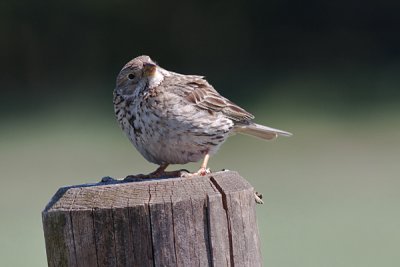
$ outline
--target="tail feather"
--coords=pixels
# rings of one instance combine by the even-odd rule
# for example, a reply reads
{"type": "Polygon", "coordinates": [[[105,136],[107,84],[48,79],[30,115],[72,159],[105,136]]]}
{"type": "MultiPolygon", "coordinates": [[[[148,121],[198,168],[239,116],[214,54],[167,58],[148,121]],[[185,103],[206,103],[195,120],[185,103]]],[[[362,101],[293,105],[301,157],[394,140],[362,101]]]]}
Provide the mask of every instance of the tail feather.
{"type": "Polygon", "coordinates": [[[291,136],[292,134],[288,132],[266,126],[261,125],[254,123],[252,123],[248,125],[241,125],[236,127],[235,130],[236,132],[253,136],[263,139],[267,140],[271,140],[279,136],[291,136]]]}

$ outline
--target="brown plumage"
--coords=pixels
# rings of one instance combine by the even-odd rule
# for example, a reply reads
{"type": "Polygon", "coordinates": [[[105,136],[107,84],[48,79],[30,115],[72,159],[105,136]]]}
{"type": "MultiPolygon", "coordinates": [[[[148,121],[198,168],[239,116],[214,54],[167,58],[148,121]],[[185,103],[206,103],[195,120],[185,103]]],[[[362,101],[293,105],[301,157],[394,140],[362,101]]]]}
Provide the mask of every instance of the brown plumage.
{"type": "Polygon", "coordinates": [[[190,75],[184,75],[168,71],[160,67],[147,56],[140,56],[127,63],[120,72],[117,78],[117,85],[114,91],[114,104],[116,116],[122,128],[139,152],[149,161],[161,166],[153,175],[164,173],[165,168],[170,164],[182,164],[190,162],[196,162],[204,158],[204,162],[197,174],[205,174],[207,169],[207,163],[209,156],[215,153],[223,142],[231,135],[235,133],[241,133],[269,140],[273,139],[280,135],[290,136],[290,133],[254,123],[254,116],[245,110],[219,94],[202,76],[190,75]]]}

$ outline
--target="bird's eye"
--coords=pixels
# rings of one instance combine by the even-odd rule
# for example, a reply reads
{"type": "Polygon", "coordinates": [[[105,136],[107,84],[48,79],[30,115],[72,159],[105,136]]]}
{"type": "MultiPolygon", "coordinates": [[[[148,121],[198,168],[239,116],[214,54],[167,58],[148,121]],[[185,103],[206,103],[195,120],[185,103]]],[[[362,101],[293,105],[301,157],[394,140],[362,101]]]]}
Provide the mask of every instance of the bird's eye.
{"type": "Polygon", "coordinates": [[[130,73],[128,76],[129,79],[131,80],[135,78],[134,74],[130,73]]]}

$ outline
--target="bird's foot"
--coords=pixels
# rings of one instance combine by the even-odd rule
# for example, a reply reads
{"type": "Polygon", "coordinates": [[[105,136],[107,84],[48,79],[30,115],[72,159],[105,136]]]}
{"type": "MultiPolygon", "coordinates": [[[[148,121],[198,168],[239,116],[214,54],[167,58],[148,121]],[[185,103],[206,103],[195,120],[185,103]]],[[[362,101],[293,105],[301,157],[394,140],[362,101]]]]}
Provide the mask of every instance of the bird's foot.
{"type": "Polygon", "coordinates": [[[204,167],[200,168],[197,172],[191,173],[189,172],[185,173],[184,173],[180,176],[183,177],[188,178],[196,176],[204,176],[212,172],[211,171],[209,168],[202,168],[204,167]]]}
{"type": "Polygon", "coordinates": [[[255,201],[257,204],[264,204],[263,200],[262,199],[262,194],[258,192],[255,191],[254,193],[255,201]]]}
{"type": "Polygon", "coordinates": [[[193,173],[188,173],[183,175],[182,177],[187,177],[200,176],[204,176],[212,172],[209,170],[211,169],[207,168],[207,164],[209,160],[210,156],[207,150],[207,153],[205,154],[203,162],[200,169],[197,172],[193,173]]]}
{"type": "Polygon", "coordinates": [[[204,176],[212,172],[211,171],[209,168],[205,168],[203,167],[199,169],[195,174],[200,176],[204,176]]]}

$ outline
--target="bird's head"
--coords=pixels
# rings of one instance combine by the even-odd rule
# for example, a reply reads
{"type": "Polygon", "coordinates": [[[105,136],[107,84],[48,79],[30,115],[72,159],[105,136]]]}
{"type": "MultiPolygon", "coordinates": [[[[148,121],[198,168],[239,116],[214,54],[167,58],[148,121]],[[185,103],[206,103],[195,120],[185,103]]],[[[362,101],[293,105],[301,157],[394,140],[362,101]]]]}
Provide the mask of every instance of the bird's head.
{"type": "Polygon", "coordinates": [[[143,90],[147,88],[151,88],[159,85],[162,81],[164,79],[165,71],[160,67],[148,56],[143,55],[133,59],[126,64],[119,73],[117,77],[116,84],[116,90],[125,95],[131,95],[137,90],[143,90]]]}

